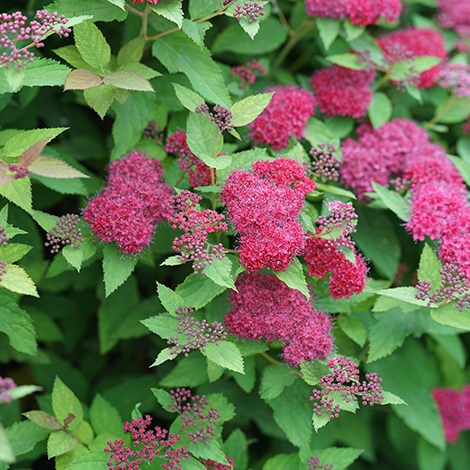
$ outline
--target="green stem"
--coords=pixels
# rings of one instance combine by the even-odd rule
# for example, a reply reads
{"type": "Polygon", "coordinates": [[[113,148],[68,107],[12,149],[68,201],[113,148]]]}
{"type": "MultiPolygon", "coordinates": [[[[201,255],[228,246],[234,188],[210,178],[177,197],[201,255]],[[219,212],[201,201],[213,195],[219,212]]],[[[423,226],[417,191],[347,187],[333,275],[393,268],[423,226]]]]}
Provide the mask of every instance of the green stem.
{"type": "Polygon", "coordinates": [[[292,37],[295,33],[293,29],[290,26],[284,14],[278,4],[278,0],[270,0],[273,5],[273,11],[277,14],[279,19],[281,23],[287,31],[288,35],[292,37]]]}
{"type": "Polygon", "coordinates": [[[376,88],[377,91],[389,81],[391,75],[391,71],[386,72],[384,75],[378,82],[376,88]]]}

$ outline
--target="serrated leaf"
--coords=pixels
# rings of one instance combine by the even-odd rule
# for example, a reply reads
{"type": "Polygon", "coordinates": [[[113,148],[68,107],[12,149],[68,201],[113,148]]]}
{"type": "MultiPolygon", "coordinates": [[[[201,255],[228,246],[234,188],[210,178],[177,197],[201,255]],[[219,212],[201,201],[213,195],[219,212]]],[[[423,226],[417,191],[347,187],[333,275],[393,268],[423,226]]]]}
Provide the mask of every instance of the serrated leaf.
{"type": "Polygon", "coordinates": [[[442,281],[439,271],[442,268],[442,264],[439,260],[436,254],[428,244],[425,244],[421,253],[419,264],[418,275],[418,280],[421,281],[425,280],[430,282],[433,288],[436,288],[440,286],[442,281]]]}
{"type": "Polygon", "coordinates": [[[48,139],[43,139],[31,146],[22,153],[18,158],[18,165],[22,167],[28,167],[38,158],[48,142],[48,139]]]}
{"type": "Polygon", "coordinates": [[[2,461],[5,465],[2,467],[6,469],[10,466],[7,464],[15,462],[15,455],[12,448],[11,443],[4,428],[0,423],[0,465],[2,465],[2,461]]]}
{"type": "Polygon", "coordinates": [[[72,391],[56,376],[53,387],[52,394],[52,409],[57,420],[62,424],[66,425],[68,430],[73,431],[77,431],[82,423],[83,419],[83,409],[81,403],[72,391]]]}
{"type": "Polygon", "coordinates": [[[310,299],[310,294],[307,283],[306,278],[304,274],[302,264],[295,256],[285,271],[278,271],[274,272],[277,278],[284,282],[286,285],[292,289],[295,289],[301,292],[308,299],[310,299]]]}
{"type": "Polygon", "coordinates": [[[460,158],[450,155],[448,155],[449,158],[458,170],[467,185],[470,186],[470,162],[460,158]]]}
{"type": "Polygon", "coordinates": [[[29,420],[39,426],[46,429],[53,430],[58,430],[62,429],[62,424],[53,416],[41,410],[34,410],[29,412],[21,413],[29,420]]]}
{"type": "Polygon", "coordinates": [[[95,24],[89,21],[86,21],[75,26],[74,31],[75,44],[83,59],[91,66],[104,71],[104,67],[108,66],[111,56],[111,52],[110,47],[100,30],[96,26],[95,24]]]}
{"type": "Polygon", "coordinates": [[[41,155],[27,168],[31,173],[45,177],[62,179],[77,178],[90,178],[88,176],[63,161],[59,159],[43,155],[41,155]]]}
{"type": "Polygon", "coordinates": [[[49,142],[67,129],[66,127],[62,127],[58,128],[50,128],[26,130],[17,132],[6,141],[3,150],[3,156],[8,157],[18,157],[36,143],[45,141],[49,142]]]}
{"type": "Polygon", "coordinates": [[[280,395],[285,388],[293,384],[296,379],[296,377],[288,367],[269,365],[264,368],[262,373],[259,393],[261,398],[265,400],[273,399],[280,395]]]}
{"type": "Polygon", "coordinates": [[[431,309],[431,316],[433,320],[440,324],[450,326],[468,331],[470,331],[470,314],[467,308],[461,312],[456,307],[456,300],[446,305],[436,308],[431,309]]]}
{"type": "Polygon", "coordinates": [[[175,266],[184,264],[184,262],[176,256],[171,256],[167,258],[161,263],[160,262],[160,266],[175,266]]]}
{"type": "Polygon", "coordinates": [[[368,109],[368,116],[375,130],[384,124],[389,121],[392,114],[392,104],[390,100],[385,94],[380,92],[375,92],[373,98],[368,109]]]}
{"type": "Polygon", "coordinates": [[[203,355],[216,364],[227,369],[244,374],[243,358],[237,346],[231,342],[222,340],[217,342],[217,344],[213,343],[209,343],[205,346],[204,351],[201,351],[203,355]]]}
{"type": "Polygon", "coordinates": [[[173,353],[171,348],[166,348],[162,350],[161,350],[158,355],[154,362],[152,363],[150,367],[155,367],[169,360],[172,360],[178,356],[178,354],[174,353],[173,353]]]}
{"type": "Polygon", "coordinates": [[[244,126],[250,123],[258,117],[268,105],[271,100],[274,93],[265,93],[261,94],[257,94],[249,96],[234,104],[230,109],[232,113],[232,118],[231,122],[234,127],[239,127],[244,126]]]}
{"type": "Polygon", "coordinates": [[[12,264],[8,264],[5,268],[6,272],[2,276],[0,282],[0,286],[11,291],[19,294],[28,295],[36,297],[39,297],[36,286],[24,269],[19,266],[12,264]]]}
{"type": "Polygon", "coordinates": [[[418,74],[430,69],[441,62],[443,60],[438,57],[425,56],[421,56],[414,59],[401,62],[397,62],[393,64],[390,76],[391,80],[402,80],[407,78],[410,73],[416,76],[418,74]]]}
{"type": "Polygon", "coordinates": [[[183,15],[182,4],[181,0],[166,0],[155,5],[151,5],[151,9],[157,14],[161,16],[176,24],[181,29],[183,22],[183,15]]]}
{"type": "Polygon", "coordinates": [[[343,316],[338,319],[338,324],[342,331],[350,338],[360,346],[363,347],[367,339],[367,332],[364,324],[359,319],[348,316],[343,316]]]}
{"type": "Polygon", "coordinates": [[[129,71],[115,71],[117,72],[112,72],[104,76],[103,81],[105,84],[114,86],[118,88],[137,91],[149,92],[153,92],[155,91],[152,87],[149,81],[139,74],[135,72],[129,71]]]}
{"type": "Polygon", "coordinates": [[[177,309],[182,306],[186,305],[182,297],[177,293],[171,289],[164,285],[157,282],[157,290],[159,299],[162,304],[170,315],[174,316],[177,309]]]}
{"type": "Polygon", "coordinates": [[[338,35],[340,31],[341,25],[341,20],[334,18],[326,18],[318,17],[315,22],[319,32],[322,42],[326,51],[331,45],[338,35]]]}
{"type": "Polygon", "coordinates": [[[184,299],[184,305],[190,305],[197,310],[205,306],[206,305],[217,296],[227,289],[225,287],[218,285],[204,275],[198,274],[190,274],[185,280],[185,281],[176,288],[176,292],[184,299]]]}
{"type": "Polygon", "coordinates": [[[421,307],[427,307],[427,301],[419,300],[415,297],[418,291],[415,287],[396,287],[398,288],[383,289],[376,291],[377,294],[396,299],[401,300],[407,303],[421,307]]]}
{"type": "Polygon", "coordinates": [[[25,397],[34,393],[43,391],[43,387],[35,385],[22,385],[20,386],[19,386],[14,389],[8,391],[8,394],[15,400],[25,397]]]}
{"type": "Polygon", "coordinates": [[[103,119],[112,103],[114,102],[116,94],[116,90],[113,86],[104,84],[98,87],[86,89],[84,92],[84,96],[85,100],[90,107],[103,119]]]}
{"type": "Polygon", "coordinates": [[[124,256],[116,246],[109,244],[103,248],[103,270],[106,298],[125,282],[133,272],[138,260],[137,256],[124,256]]]}
{"type": "Polygon", "coordinates": [[[346,37],[347,41],[353,41],[353,40],[358,38],[364,33],[365,29],[363,26],[359,26],[351,23],[348,18],[346,18],[343,23],[344,25],[344,29],[346,33],[346,37]]]}
{"type": "Polygon", "coordinates": [[[62,455],[72,450],[78,443],[77,439],[64,431],[61,430],[52,432],[49,436],[47,444],[47,455],[49,459],[57,456],[62,455]]]}
{"type": "Polygon", "coordinates": [[[55,0],[53,4],[48,5],[48,10],[52,12],[56,10],[59,14],[63,14],[67,18],[71,18],[80,15],[92,15],[93,21],[98,22],[102,21],[107,22],[116,20],[118,21],[122,21],[127,17],[127,12],[109,1],[110,0],[82,0],[78,3],[72,3],[68,0],[55,0]]]}
{"type": "Polygon", "coordinates": [[[158,402],[164,410],[171,413],[176,412],[176,410],[172,410],[168,405],[169,405],[174,402],[174,400],[171,395],[170,393],[163,389],[152,388],[151,391],[157,400],[158,402]]]}
{"type": "Polygon", "coordinates": [[[204,39],[206,31],[212,27],[212,24],[208,22],[196,23],[193,21],[186,18],[182,22],[182,29],[185,34],[198,46],[202,49],[204,43],[204,39]]]}
{"type": "Polygon", "coordinates": [[[198,92],[207,99],[228,108],[231,106],[231,101],[220,71],[209,52],[206,48],[201,49],[190,39],[182,32],[176,32],[171,35],[161,38],[153,43],[152,50],[152,54],[167,68],[170,73],[182,72],[188,77],[194,90],[198,92]]]}
{"type": "Polygon", "coordinates": [[[8,182],[0,185],[0,195],[4,197],[24,210],[29,213],[31,212],[32,208],[32,200],[31,183],[30,179],[26,177],[8,182]]]}
{"type": "Polygon", "coordinates": [[[121,66],[117,71],[122,71],[133,72],[148,80],[158,77],[162,76],[161,73],[143,64],[139,63],[129,63],[121,66]]]}
{"type": "Polygon", "coordinates": [[[400,404],[406,405],[406,402],[396,395],[390,392],[384,391],[382,393],[383,399],[381,403],[381,405],[391,404],[398,405],[402,405],[400,404]]]}
{"type": "Polygon", "coordinates": [[[100,70],[90,67],[88,63],[84,61],[80,53],[75,45],[69,45],[53,50],[54,53],[67,62],[76,69],[89,69],[91,68],[98,72],[100,70]]]}
{"type": "Polygon", "coordinates": [[[146,319],[145,319],[140,322],[152,332],[158,335],[164,339],[167,339],[178,336],[176,329],[178,328],[179,324],[179,320],[175,317],[166,312],[162,314],[156,315],[146,319]]]}
{"type": "Polygon", "coordinates": [[[107,1],[117,6],[123,10],[125,10],[125,0],[109,0],[107,1]]]}
{"type": "Polygon", "coordinates": [[[331,448],[315,450],[315,455],[319,458],[322,465],[330,465],[336,470],[344,470],[349,469],[352,463],[359,458],[359,457],[364,451],[363,449],[345,448],[341,448],[329,447],[331,448]]]}
{"type": "Polygon", "coordinates": [[[194,112],[196,108],[200,106],[204,103],[204,99],[197,93],[177,83],[173,83],[174,90],[177,97],[183,106],[190,111],[194,112]]]}
{"type": "Polygon", "coordinates": [[[402,196],[397,193],[386,188],[372,181],[372,184],[374,190],[382,202],[403,221],[408,221],[410,216],[410,205],[402,196]]]}
{"type": "Polygon", "coordinates": [[[108,432],[110,432],[118,436],[124,435],[122,428],[122,420],[117,409],[108,401],[99,394],[97,394],[94,398],[89,411],[91,424],[96,435],[108,432]]]}
{"type": "Polygon", "coordinates": [[[15,423],[6,430],[6,432],[12,446],[13,450],[15,456],[19,456],[32,451],[37,443],[47,438],[50,432],[49,430],[40,427],[26,420],[15,423]]]}
{"type": "Polygon", "coordinates": [[[324,364],[317,360],[308,362],[306,361],[301,361],[300,368],[304,381],[309,385],[313,386],[318,384],[322,376],[329,374],[331,371],[326,364],[324,364]]]}
{"type": "Polygon", "coordinates": [[[329,56],[325,57],[326,60],[330,62],[341,66],[347,68],[355,70],[366,70],[368,66],[365,62],[361,62],[359,56],[353,53],[342,53],[340,54],[336,54],[329,56]]]}
{"type": "Polygon", "coordinates": [[[247,33],[249,37],[253,40],[259,31],[260,30],[260,26],[259,21],[252,21],[251,23],[246,20],[244,17],[239,20],[239,24],[243,30],[247,33]]]}
{"type": "Polygon", "coordinates": [[[84,253],[79,247],[71,245],[67,245],[62,249],[62,253],[67,262],[77,270],[77,272],[80,272],[84,257],[84,253]]]}
{"type": "Polygon", "coordinates": [[[138,63],[142,58],[145,44],[145,40],[143,36],[138,36],[125,44],[119,51],[117,57],[117,62],[120,67],[126,64],[133,63],[138,63]]]}
{"type": "Polygon", "coordinates": [[[99,76],[92,72],[88,70],[84,69],[75,69],[70,72],[67,76],[64,86],[64,91],[73,90],[84,90],[90,88],[96,87],[102,84],[103,80],[99,76]]]}
{"type": "Polygon", "coordinates": [[[14,243],[9,243],[0,250],[1,256],[1,260],[9,264],[14,263],[19,260],[29,252],[32,248],[32,246],[22,244],[14,243]]]}
{"type": "Polygon", "coordinates": [[[233,266],[231,260],[226,256],[221,259],[217,257],[213,259],[212,263],[206,266],[204,270],[204,275],[205,275],[217,284],[221,286],[227,287],[231,289],[236,290],[233,277],[231,273],[233,266]]]}

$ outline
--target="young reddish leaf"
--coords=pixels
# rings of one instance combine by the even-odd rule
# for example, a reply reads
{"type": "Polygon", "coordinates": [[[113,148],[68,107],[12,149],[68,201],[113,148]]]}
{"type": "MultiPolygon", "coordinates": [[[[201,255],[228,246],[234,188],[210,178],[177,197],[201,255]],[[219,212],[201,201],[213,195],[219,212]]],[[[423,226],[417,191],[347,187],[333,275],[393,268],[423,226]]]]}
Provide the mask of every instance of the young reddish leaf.
{"type": "Polygon", "coordinates": [[[28,167],[29,171],[34,174],[51,178],[67,179],[68,178],[89,178],[85,174],[69,165],[63,161],[49,156],[40,156],[28,167]]]}
{"type": "Polygon", "coordinates": [[[135,72],[129,71],[117,71],[109,74],[105,76],[103,80],[105,84],[116,86],[114,87],[130,90],[151,92],[155,92],[150,83],[150,82],[141,75],[135,72]]]}
{"type": "Polygon", "coordinates": [[[34,144],[23,152],[19,157],[18,162],[19,167],[28,167],[32,163],[38,158],[42,151],[49,141],[49,139],[42,139],[34,144]]]}
{"type": "Polygon", "coordinates": [[[90,88],[96,87],[102,84],[103,80],[99,76],[92,72],[88,70],[82,69],[75,69],[70,72],[65,80],[64,91],[71,90],[84,90],[90,88]]]}
{"type": "Polygon", "coordinates": [[[32,422],[43,428],[53,430],[58,430],[62,429],[61,423],[53,416],[41,410],[35,410],[27,412],[22,414],[32,422]]]}

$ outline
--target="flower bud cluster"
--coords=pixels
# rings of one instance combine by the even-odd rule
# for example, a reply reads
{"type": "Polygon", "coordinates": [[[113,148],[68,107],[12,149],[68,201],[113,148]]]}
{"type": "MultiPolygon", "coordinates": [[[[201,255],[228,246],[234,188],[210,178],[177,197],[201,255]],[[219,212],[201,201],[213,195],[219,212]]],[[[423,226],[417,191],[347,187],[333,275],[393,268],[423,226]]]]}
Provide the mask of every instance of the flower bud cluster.
{"type": "Polygon", "coordinates": [[[329,202],[326,204],[331,215],[327,216],[319,216],[315,222],[323,235],[327,234],[331,234],[335,231],[339,231],[338,235],[333,237],[335,239],[346,237],[352,233],[356,232],[358,217],[352,204],[353,203],[344,203],[336,200],[329,202]]]}
{"type": "MultiPolygon", "coordinates": [[[[1,377],[0,375],[0,404],[3,403],[9,403],[12,401],[12,397],[10,393],[7,392],[10,390],[14,390],[17,386],[13,379],[12,379],[8,377],[1,377]]],[[[1,277],[1,272],[0,274],[0,279],[1,277]]]]}
{"type": "Polygon", "coordinates": [[[156,5],[157,5],[159,0],[133,0],[131,1],[135,4],[138,4],[139,2],[142,3],[146,3],[144,2],[150,3],[156,5]]]}
{"type": "Polygon", "coordinates": [[[329,354],[333,346],[333,342],[331,334],[331,320],[327,315],[314,309],[310,301],[299,291],[288,287],[274,275],[267,275],[260,273],[244,273],[237,279],[236,284],[237,291],[230,291],[230,297],[232,309],[225,317],[225,325],[229,332],[235,336],[255,340],[264,339],[268,341],[277,340],[283,342],[283,357],[286,362],[298,366],[302,360],[309,361],[313,359],[321,359],[329,354]]]}
{"type": "Polygon", "coordinates": [[[180,416],[182,429],[188,433],[190,441],[194,443],[200,442],[206,444],[215,436],[215,430],[221,417],[217,409],[210,407],[205,395],[192,395],[190,390],[183,388],[178,388],[170,392],[173,400],[168,406],[173,411],[177,412],[180,416]]]}
{"type": "Polygon", "coordinates": [[[14,180],[23,178],[27,176],[29,172],[28,168],[19,166],[15,164],[9,164],[8,168],[10,172],[14,173],[14,180]]]}
{"type": "Polygon", "coordinates": [[[107,442],[108,447],[103,450],[110,454],[110,459],[107,463],[110,470],[139,470],[141,462],[145,462],[149,463],[154,461],[156,457],[163,459],[161,467],[167,470],[182,470],[179,464],[183,458],[190,459],[189,451],[183,446],[175,448],[181,437],[169,432],[165,429],[155,425],[154,429],[149,429],[152,419],[148,414],[144,418],[138,418],[124,423],[123,430],[131,433],[132,446],[126,445],[125,441],[121,439],[107,442]]]}
{"type": "Polygon", "coordinates": [[[206,209],[202,210],[198,208],[198,204],[202,197],[184,189],[179,195],[174,196],[175,210],[168,219],[173,229],[181,229],[184,233],[173,240],[172,248],[179,253],[177,256],[181,261],[185,262],[189,261],[193,263],[193,268],[195,273],[203,272],[207,265],[212,264],[214,258],[222,259],[225,255],[223,245],[219,243],[214,245],[208,243],[208,234],[219,231],[227,231],[227,225],[224,221],[224,216],[210,209],[206,209]]]}
{"type": "Polygon", "coordinates": [[[308,152],[313,158],[311,166],[317,180],[321,179],[322,182],[333,181],[339,181],[339,171],[341,162],[332,154],[338,150],[333,144],[319,144],[317,148],[313,148],[308,152]]]}
{"type": "Polygon", "coordinates": [[[232,67],[231,72],[231,77],[238,76],[240,81],[239,87],[242,88],[246,84],[252,84],[255,82],[257,74],[263,75],[267,73],[267,69],[260,62],[254,59],[243,65],[232,67]]]}
{"type": "Polygon", "coordinates": [[[444,265],[439,271],[441,278],[441,284],[431,293],[432,287],[431,283],[427,281],[419,281],[415,288],[419,291],[416,295],[416,299],[427,301],[427,305],[436,304],[443,304],[457,300],[456,306],[462,313],[465,309],[470,311],[470,281],[462,270],[458,264],[449,263],[444,265]]]}
{"type": "Polygon", "coordinates": [[[59,16],[57,12],[51,13],[46,10],[36,11],[36,20],[31,21],[27,27],[28,18],[18,11],[11,14],[5,13],[0,13],[0,50],[4,50],[0,55],[0,65],[6,68],[14,64],[17,71],[35,58],[33,52],[29,50],[31,47],[40,48],[44,46],[43,40],[48,33],[53,32],[63,37],[67,37],[70,33],[71,29],[65,26],[69,20],[62,15],[59,16]],[[30,41],[30,44],[22,47],[19,44],[23,41],[30,41]]]}
{"type": "Polygon", "coordinates": [[[204,114],[213,122],[214,122],[221,132],[226,131],[224,130],[230,131],[234,128],[231,122],[233,116],[231,111],[224,107],[219,105],[215,105],[213,109],[214,112],[210,112],[207,104],[203,102],[203,104],[196,108],[195,112],[204,114]]]}
{"type": "Polygon", "coordinates": [[[52,254],[58,253],[63,245],[69,244],[78,247],[83,240],[81,229],[78,226],[80,219],[78,215],[74,214],[67,214],[60,217],[53,229],[46,234],[47,241],[43,244],[50,249],[52,254]]]}
{"type": "Polygon", "coordinates": [[[313,456],[307,461],[308,466],[308,470],[333,470],[334,466],[333,464],[328,464],[322,465],[319,458],[315,456],[313,456]]]}
{"type": "Polygon", "coordinates": [[[231,470],[235,468],[235,464],[232,458],[225,457],[228,463],[227,465],[210,460],[202,460],[201,462],[205,467],[208,470],[231,470]]]}
{"type": "MultiPolygon", "coordinates": [[[[4,227],[0,227],[0,248],[3,246],[7,245],[9,238],[4,227]]],[[[0,283],[2,279],[2,278],[7,272],[6,268],[8,263],[2,260],[0,260],[0,283]]]]}
{"type": "Polygon", "coordinates": [[[258,20],[260,16],[264,16],[263,5],[255,1],[245,1],[243,4],[239,3],[236,4],[235,9],[233,15],[237,20],[245,19],[248,23],[252,23],[258,20]]]}
{"type": "Polygon", "coordinates": [[[165,149],[166,152],[178,155],[179,168],[186,171],[188,173],[190,185],[194,187],[212,185],[211,178],[210,168],[201,160],[192,153],[187,144],[186,134],[181,131],[177,131],[169,136],[167,142],[165,149]]]}
{"type": "Polygon", "coordinates": [[[186,358],[191,350],[198,349],[204,352],[206,344],[213,343],[218,345],[218,341],[226,339],[227,333],[220,322],[215,321],[210,324],[204,319],[200,322],[193,317],[194,309],[191,307],[179,307],[176,311],[176,315],[179,322],[176,332],[184,335],[186,339],[185,343],[181,344],[178,338],[169,338],[167,342],[170,346],[170,353],[176,355],[182,353],[186,358]]]}
{"type": "Polygon", "coordinates": [[[125,157],[110,164],[107,185],[102,193],[90,201],[84,211],[84,220],[88,222],[93,232],[104,242],[116,242],[120,250],[126,254],[138,253],[151,243],[154,230],[159,221],[168,219],[172,211],[172,190],[162,181],[163,171],[161,163],[154,159],[146,158],[145,154],[134,151],[125,157]]]}
{"type": "Polygon", "coordinates": [[[313,389],[313,395],[309,398],[313,402],[313,412],[320,416],[324,413],[328,413],[331,419],[338,418],[341,410],[339,404],[334,402],[338,396],[346,403],[361,401],[362,405],[372,405],[382,403],[383,399],[383,390],[380,384],[382,380],[378,377],[376,373],[370,373],[365,375],[365,380],[361,381],[359,369],[353,361],[343,356],[339,356],[329,360],[327,365],[333,371],[323,376],[319,382],[321,389],[313,389]]]}

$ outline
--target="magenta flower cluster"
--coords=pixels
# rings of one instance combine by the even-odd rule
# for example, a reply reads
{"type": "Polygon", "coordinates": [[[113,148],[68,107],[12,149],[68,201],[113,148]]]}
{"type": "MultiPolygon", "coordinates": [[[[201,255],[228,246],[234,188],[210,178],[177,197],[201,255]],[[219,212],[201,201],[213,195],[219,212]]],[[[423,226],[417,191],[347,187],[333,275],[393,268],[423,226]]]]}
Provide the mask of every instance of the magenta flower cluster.
{"type": "Polygon", "coordinates": [[[329,414],[330,419],[338,418],[341,410],[339,403],[335,403],[335,399],[340,398],[347,403],[360,401],[363,405],[372,405],[382,403],[383,399],[383,390],[380,384],[382,380],[378,377],[376,373],[370,373],[365,375],[365,380],[360,381],[360,373],[356,364],[351,360],[343,356],[339,356],[328,360],[328,367],[333,371],[323,376],[319,382],[321,389],[313,389],[313,394],[310,398],[313,403],[313,412],[319,416],[321,416],[325,413],[329,414]]]}
{"type": "Polygon", "coordinates": [[[470,98],[470,66],[466,64],[460,64],[456,63],[454,64],[446,64],[442,66],[439,76],[439,85],[444,88],[451,88],[453,92],[456,96],[470,98]]]}
{"type": "Polygon", "coordinates": [[[59,252],[62,247],[68,244],[78,247],[83,240],[81,229],[78,226],[80,219],[78,215],[74,214],[67,214],[60,217],[55,226],[52,230],[46,233],[47,241],[43,244],[47,247],[49,247],[52,254],[59,252]]]}
{"type": "Polygon", "coordinates": [[[313,115],[315,108],[315,101],[311,93],[301,88],[293,86],[279,86],[268,88],[265,92],[275,92],[269,104],[264,110],[251,124],[251,137],[256,144],[268,144],[275,150],[280,150],[288,145],[290,137],[294,136],[299,138],[304,136],[306,123],[309,117],[313,115]]]}
{"type": "Polygon", "coordinates": [[[194,443],[200,442],[206,444],[215,436],[215,430],[221,417],[217,409],[211,407],[205,395],[192,395],[190,390],[183,388],[179,388],[171,391],[172,402],[168,405],[171,410],[178,413],[181,420],[181,426],[184,431],[188,433],[189,440],[194,443]]]}
{"type": "Polygon", "coordinates": [[[438,0],[439,13],[438,13],[437,17],[442,27],[454,29],[460,36],[466,37],[470,37],[470,5],[468,2],[459,0],[438,0]]]}
{"type": "Polygon", "coordinates": [[[231,470],[235,468],[234,460],[231,458],[226,457],[226,459],[228,463],[227,465],[210,460],[202,460],[201,462],[205,467],[208,470],[231,470]]]}
{"type": "Polygon", "coordinates": [[[211,264],[215,258],[222,259],[225,255],[225,251],[222,243],[212,244],[208,243],[208,234],[219,231],[227,232],[227,225],[224,221],[224,216],[210,209],[202,209],[198,208],[198,204],[202,197],[185,189],[184,191],[174,197],[175,210],[168,219],[173,229],[183,230],[183,234],[174,238],[172,248],[179,253],[177,256],[181,261],[185,262],[189,261],[193,263],[193,269],[195,273],[203,272],[207,265],[211,264]]]}
{"type": "Polygon", "coordinates": [[[292,289],[273,275],[267,275],[260,273],[244,273],[237,279],[236,284],[237,291],[230,291],[231,311],[225,316],[225,325],[229,332],[238,337],[254,340],[281,341],[283,345],[283,358],[288,364],[299,365],[301,361],[309,361],[313,359],[321,359],[329,354],[333,346],[333,340],[331,334],[331,320],[327,315],[314,309],[310,301],[298,290],[292,289]]]}
{"type": "Polygon", "coordinates": [[[237,20],[245,19],[248,23],[252,23],[258,20],[260,16],[264,16],[263,5],[255,1],[245,1],[243,4],[239,3],[236,4],[235,9],[233,15],[237,20]]]}
{"type": "Polygon", "coordinates": [[[307,12],[311,17],[349,18],[350,22],[359,26],[364,26],[377,24],[382,17],[388,22],[392,22],[399,18],[401,11],[401,0],[305,0],[305,4],[307,12]]]}
{"type": "Polygon", "coordinates": [[[452,444],[456,442],[459,436],[460,431],[470,430],[470,385],[465,385],[461,391],[456,390],[452,388],[436,388],[432,390],[432,396],[437,405],[438,410],[441,416],[446,441],[452,444]]]}
{"type": "Polygon", "coordinates": [[[305,245],[305,239],[302,227],[298,220],[306,194],[315,190],[315,184],[305,174],[305,168],[295,160],[283,158],[267,161],[259,161],[252,165],[253,172],[241,170],[232,172],[222,190],[220,201],[228,207],[228,217],[239,236],[239,251],[241,264],[249,271],[255,271],[267,267],[276,271],[284,271],[295,255],[303,252],[305,245]]]}
{"type": "Polygon", "coordinates": [[[17,386],[13,379],[9,377],[1,377],[0,375],[0,404],[3,403],[9,403],[11,402],[13,398],[9,391],[15,389],[17,386]]]}
{"type": "Polygon", "coordinates": [[[232,67],[230,75],[233,77],[238,76],[240,81],[239,87],[242,88],[246,84],[252,84],[256,81],[257,74],[263,75],[267,73],[267,69],[260,62],[254,59],[244,64],[246,65],[241,65],[232,67]]]}
{"type": "Polygon", "coordinates": [[[165,429],[155,426],[154,429],[150,429],[152,419],[148,414],[143,418],[138,418],[124,423],[123,430],[131,433],[132,446],[126,445],[125,441],[121,439],[108,442],[104,451],[110,454],[110,460],[107,464],[110,470],[139,470],[141,462],[152,463],[156,458],[160,458],[164,460],[161,464],[161,468],[168,470],[182,470],[179,464],[183,458],[189,459],[189,453],[184,446],[177,448],[176,446],[181,437],[177,435],[170,433],[165,429]]]}
{"type": "Polygon", "coordinates": [[[83,213],[84,220],[88,222],[94,234],[98,236],[103,242],[116,242],[120,250],[126,254],[134,254],[140,252],[151,243],[155,228],[159,221],[168,219],[172,212],[172,190],[162,181],[163,169],[161,163],[154,159],[146,158],[145,154],[134,151],[125,157],[109,164],[107,185],[101,194],[97,196],[89,202],[83,213]]]}
{"type": "Polygon", "coordinates": [[[28,18],[18,11],[11,14],[5,13],[0,13],[0,51],[3,50],[0,55],[0,66],[7,67],[15,64],[16,71],[34,60],[34,53],[29,50],[33,47],[40,48],[44,46],[43,40],[48,33],[53,32],[62,37],[67,37],[72,30],[64,25],[69,21],[62,15],[59,16],[57,12],[51,13],[46,10],[38,10],[36,13],[37,20],[33,20],[27,25],[28,18]],[[23,45],[25,41],[29,41],[29,44],[23,45]]]}
{"type": "Polygon", "coordinates": [[[177,131],[168,137],[165,152],[178,155],[179,169],[187,171],[189,178],[189,182],[192,187],[205,186],[213,184],[211,177],[210,168],[201,160],[192,153],[187,144],[186,134],[181,131],[177,131]]]}
{"type": "Polygon", "coordinates": [[[186,341],[182,344],[178,338],[169,338],[167,342],[170,346],[170,353],[176,355],[182,353],[186,358],[191,350],[198,349],[204,353],[206,344],[213,343],[218,345],[218,341],[226,339],[227,333],[220,322],[215,321],[210,324],[204,319],[201,321],[196,320],[193,315],[195,310],[191,307],[179,307],[176,311],[176,315],[179,321],[179,324],[176,330],[178,334],[184,335],[186,341]]]}

